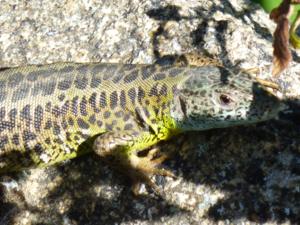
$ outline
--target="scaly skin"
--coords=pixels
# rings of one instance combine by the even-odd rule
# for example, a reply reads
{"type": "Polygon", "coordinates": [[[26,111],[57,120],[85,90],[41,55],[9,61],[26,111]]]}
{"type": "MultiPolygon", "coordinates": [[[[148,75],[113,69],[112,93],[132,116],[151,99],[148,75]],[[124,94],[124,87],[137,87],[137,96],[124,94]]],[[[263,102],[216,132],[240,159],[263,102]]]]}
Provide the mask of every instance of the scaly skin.
{"type": "Polygon", "coordinates": [[[234,75],[220,67],[213,66],[201,67],[186,67],[147,65],[93,64],[59,63],[41,66],[30,66],[8,69],[0,71],[0,172],[19,170],[26,167],[50,165],[82,154],[93,150],[101,156],[114,155],[122,165],[130,167],[135,171],[133,176],[139,176],[148,182],[147,174],[163,172],[154,167],[163,160],[142,159],[137,156],[137,152],[152,146],[162,140],[166,140],[179,133],[191,130],[203,130],[257,122],[273,118],[281,108],[277,99],[266,92],[249,76],[245,74],[234,75]]]}

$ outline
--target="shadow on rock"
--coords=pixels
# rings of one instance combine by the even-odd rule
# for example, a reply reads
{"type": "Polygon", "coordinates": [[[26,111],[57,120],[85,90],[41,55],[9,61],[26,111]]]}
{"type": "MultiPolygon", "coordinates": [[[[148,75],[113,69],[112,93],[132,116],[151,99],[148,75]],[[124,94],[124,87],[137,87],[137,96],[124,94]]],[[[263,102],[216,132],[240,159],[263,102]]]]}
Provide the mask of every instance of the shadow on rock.
{"type": "Polygon", "coordinates": [[[62,224],[66,222],[80,224],[118,224],[122,222],[138,220],[156,220],[163,216],[170,216],[180,211],[184,211],[176,206],[169,204],[152,193],[146,196],[133,196],[130,189],[130,185],[125,185],[124,175],[120,176],[116,173],[111,174],[111,169],[96,156],[88,155],[73,160],[63,165],[43,169],[41,174],[35,170],[30,170],[27,175],[22,174],[16,174],[15,178],[21,185],[21,190],[10,190],[9,195],[2,191],[0,192],[6,197],[1,198],[1,207],[0,214],[2,219],[8,224],[18,221],[22,221],[27,212],[29,216],[26,219],[34,224],[62,224]],[[18,195],[23,197],[17,199],[18,195]],[[34,188],[38,185],[37,189],[34,188]]]}
{"type": "Polygon", "coordinates": [[[236,221],[240,219],[246,218],[251,221],[260,223],[270,221],[274,221],[278,223],[289,221],[293,224],[300,222],[300,195],[299,191],[300,179],[300,154],[299,150],[300,142],[298,137],[300,132],[299,111],[287,116],[289,120],[272,121],[246,127],[238,127],[220,130],[214,130],[203,133],[192,133],[187,136],[186,143],[193,143],[194,148],[190,148],[186,160],[178,159],[174,167],[182,170],[182,177],[192,182],[210,186],[226,192],[226,197],[215,204],[210,208],[206,216],[214,221],[225,220],[236,221]],[[205,142],[198,142],[200,135],[204,136],[205,142]],[[203,147],[208,151],[202,152],[203,147]]]}

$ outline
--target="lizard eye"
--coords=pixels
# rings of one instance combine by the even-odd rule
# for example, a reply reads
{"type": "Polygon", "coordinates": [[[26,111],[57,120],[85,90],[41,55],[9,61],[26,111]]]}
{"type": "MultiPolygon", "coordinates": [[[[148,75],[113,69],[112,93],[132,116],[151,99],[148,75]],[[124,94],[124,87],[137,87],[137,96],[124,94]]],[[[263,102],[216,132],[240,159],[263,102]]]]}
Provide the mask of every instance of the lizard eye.
{"type": "Polygon", "coordinates": [[[221,104],[222,105],[226,106],[231,104],[233,101],[228,95],[224,94],[220,94],[219,99],[219,100],[221,104]]]}

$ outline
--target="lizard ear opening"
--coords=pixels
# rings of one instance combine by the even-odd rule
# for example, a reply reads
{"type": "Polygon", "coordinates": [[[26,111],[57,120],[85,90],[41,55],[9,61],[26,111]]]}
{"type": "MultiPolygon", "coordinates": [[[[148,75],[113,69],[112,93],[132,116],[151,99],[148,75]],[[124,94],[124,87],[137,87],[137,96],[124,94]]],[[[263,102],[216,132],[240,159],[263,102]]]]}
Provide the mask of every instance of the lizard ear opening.
{"type": "Polygon", "coordinates": [[[187,116],[187,114],[186,101],[185,101],[183,96],[181,95],[178,96],[178,97],[180,109],[182,113],[184,116],[185,119],[187,116]]]}
{"type": "Polygon", "coordinates": [[[188,115],[187,104],[187,100],[185,96],[180,93],[178,93],[178,94],[174,96],[174,98],[172,102],[171,113],[173,118],[177,121],[182,121],[186,119],[188,115]]]}

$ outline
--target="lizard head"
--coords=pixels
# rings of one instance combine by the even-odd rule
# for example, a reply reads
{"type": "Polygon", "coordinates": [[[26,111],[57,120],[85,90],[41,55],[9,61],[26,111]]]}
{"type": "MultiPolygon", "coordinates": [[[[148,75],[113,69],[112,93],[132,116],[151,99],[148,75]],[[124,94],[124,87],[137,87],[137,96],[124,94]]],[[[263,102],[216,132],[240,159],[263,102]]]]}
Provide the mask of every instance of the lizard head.
{"type": "Polygon", "coordinates": [[[256,82],[250,75],[242,73],[235,75],[223,68],[215,67],[202,67],[189,70],[189,74],[186,74],[186,79],[177,86],[177,90],[174,94],[174,98],[171,107],[171,115],[180,129],[185,130],[202,130],[254,123],[270,119],[276,117],[279,111],[283,109],[282,105],[278,99],[267,91],[262,85],[256,82]]]}

